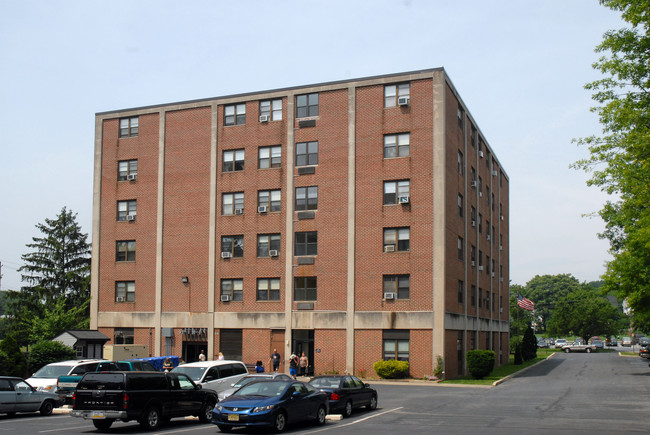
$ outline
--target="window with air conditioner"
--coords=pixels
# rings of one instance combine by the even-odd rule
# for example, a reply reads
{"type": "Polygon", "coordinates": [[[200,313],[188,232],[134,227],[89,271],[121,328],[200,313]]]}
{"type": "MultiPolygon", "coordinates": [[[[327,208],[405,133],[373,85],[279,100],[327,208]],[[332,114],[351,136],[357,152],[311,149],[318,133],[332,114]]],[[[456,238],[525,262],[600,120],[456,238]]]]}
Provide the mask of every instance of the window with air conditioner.
{"type": "Polygon", "coordinates": [[[384,181],[383,186],[383,205],[389,205],[401,203],[408,203],[410,200],[410,180],[396,180],[392,181],[384,181]]]}
{"type": "Polygon", "coordinates": [[[131,159],[133,160],[118,161],[118,181],[134,181],[137,179],[138,165],[138,159],[131,159]]]}
{"type": "Polygon", "coordinates": [[[135,302],[135,281],[117,281],[115,284],[115,297],[117,302],[119,297],[125,302],[135,302]]]}
{"type": "Polygon", "coordinates": [[[275,190],[264,190],[258,191],[258,207],[266,207],[266,210],[272,212],[276,212],[281,210],[281,192],[280,188],[275,190]]]}
{"type": "Polygon", "coordinates": [[[228,235],[221,237],[221,246],[222,258],[238,257],[237,258],[243,257],[243,251],[244,239],[243,235],[228,235]],[[223,255],[226,254],[226,256],[223,255]],[[230,254],[230,256],[227,255],[230,254]]]}
{"type": "Polygon", "coordinates": [[[276,233],[272,234],[258,234],[257,239],[257,257],[262,258],[264,257],[277,256],[279,255],[281,240],[280,233],[276,233]],[[277,255],[271,255],[272,253],[277,255]]]}
{"type": "Polygon", "coordinates": [[[384,228],[383,239],[384,252],[408,252],[410,249],[410,227],[398,227],[396,228],[384,228]]]}
{"type": "Polygon", "coordinates": [[[399,105],[404,105],[404,103],[408,104],[410,101],[410,83],[401,83],[399,84],[390,84],[384,86],[384,107],[395,107],[399,105]]]}
{"type": "Polygon", "coordinates": [[[409,299],[410,295],[410,275],[404,274],[406,275],[384,275],[383,280],[383,293],[394,293],[397,300],[398,299],[409,299]]]}
{"type": "Polygon", "coordinates": [[[244,192],[237,192],[235,193],[222,193],[222,215],[232,215],[236,214],[235,210],[244,210],[244,192]]]}
{"type": "Polygon", "coordinates": [[[230,297],[230,300],[235,301],[243,301],[243,279],[221,279],[221,286],[220,295],[223,301],[223,297],[226,296],[230,297]]]}
{"type": "Polygon", "coordinates": [[[266,100],[260,101],[260,122],[278,121],[282,119],[282,99],[275,99],[273,100],[266,100]]]}
{"type": "Polygon", "coordinates": [[[117,221],[122,221],[135,220],[137,209],[137,200],[126,200],[124,201],[117,201],[117,221]]]}

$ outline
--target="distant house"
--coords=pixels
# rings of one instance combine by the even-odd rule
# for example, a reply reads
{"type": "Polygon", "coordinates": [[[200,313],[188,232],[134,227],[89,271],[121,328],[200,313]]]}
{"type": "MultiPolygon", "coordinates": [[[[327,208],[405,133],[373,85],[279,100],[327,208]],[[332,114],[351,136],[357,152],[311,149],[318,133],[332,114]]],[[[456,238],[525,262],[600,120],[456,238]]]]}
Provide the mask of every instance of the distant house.
{"type": "Polygon", "coordinates": [[[53,341],[58,341],[65,345],[73,347],[77,351],[76,359],[97,358],[103,358],[103,346],[110,338],[97,330],[68,330],[54,338],[53,341]]]}

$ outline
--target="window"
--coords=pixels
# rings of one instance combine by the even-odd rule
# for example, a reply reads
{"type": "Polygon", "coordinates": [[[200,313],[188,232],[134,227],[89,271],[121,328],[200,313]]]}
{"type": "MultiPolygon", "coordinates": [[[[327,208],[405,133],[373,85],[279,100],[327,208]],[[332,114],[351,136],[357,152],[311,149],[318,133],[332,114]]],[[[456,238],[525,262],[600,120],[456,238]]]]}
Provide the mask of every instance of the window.
{"type": "Polygon", "coordinates": [[[458,171],[459,175],[463,175],[464,173],[464,156],[462,152],[460,151],[458,151],[458,171]]]}
{"type": "Polygon", "coordinates": [[[473,206],[471,206],[470,213],[470,217],[472,226],[475,226],[476,224],[476,208],[473,206]]]}
{"type": "Polygon", "coordinates": [[[225,106],[224,111],[224,125],[234,125],[245,124],[246,118],[246,104],[237,104],[235,105],[229,105],[225,106]]]}
{"type": "Polygon", "coordinates": [[[318,202],[318,186],[310,186],[308,187],[297,187],[296,190],[295,208],[297,211],[306,210],[317,210],[318,202]]]}
{"type": "Polygon", "coordinates": [[[296,118],[313,117],[319,115],[319,95],[320,94],[316,93],[301,95],[296,96],[296,118]]]}
{"type": "Polygon", "coordinates": [[[117,221],[135,220],[137,209],[136,204],[137,204],[136,200],[130,200],[126,201],[117,201],[117,221]]]}
{"type": "Polygon", "coordinates": [[[280,249],[280,242],[281,240],[279,232],[278,234],[259,234],[257,242],[257,257],[269,257],[270,255],[269,251],[274,250],[279,253],[280,249]]]}
{"type": "Polygon", "coordinates": [[[259,147],[258,166],[259,169],[278,168],[281,166],[281,146],[277,146],[259,147]]]}
{"type": "Polygon", "coordinates": [[[470,257],[472,263],[471,264],[473,268],[476,264],[476,247],[473,245],[471,245],[470,256],[470,257]]]}
{"type": "Polygon", "coordinates": [[[134,180],[137,176],[137,172],[138,168],[137,167],[138,162],[137,159],[135,160],[118,161],[118,181],[134,180]]]}
{"type": "Polygon", "coordinates": [[[483,214],[479,213],[478,218],[478,232],[481,233],[482,233],[482,215],[483,214]]]}
{"type": "Polygon", "coordinates": [[[482,288],[479,288],[478,293],[478,307],[481,308],[482,308],[483,302],[483,292],[482,288]]]}
{"type": "Polygon", "coordinates": [[[245,153],[244,149],[240,149],[236,150],[228,150],[223,152],[222,172],[244,171],[245,153]]]}
{"type": "Polygon", "coordinates": [[[464,297],[464,281],[460,280],[458,280],[458,303],[461,304],[463,303],[464,297]]]}
{"type": "Polygon", "coordinates": [[[131,240],[127,241],[116,241],[116,262],[135,261],[136,248],[136,244],[135,240],[131,240]]]}
{"type": "Polygon", "coordinates": [[[314,231],[309,232],[295,232],[295,256],[317,255],[317,233],[318,232],[314,231]]]}
{"type": "Polygon", "coordinates": [[[476,287],[477,286],[473,285],[471,287],[471,306],[474,307],[476,306],[476,287]]]}
{"type": "Polygon", "coordinates": [[[399,198],[409,197],[410,189],[410,180],[402,180],[398,181],[384,181],[384,192],[383,201],[384,205],[398,204],[399,198]]]}
{"type": "Polygon", "coordinates": [[[257,278],[257,301],[272,300],[280,300],[280,278],[257,278]]]}
{"type": "Polygon", "coordinates": [[[267,115],[271,121],[275,121],[282,120],[282,99],[277,99],[275,100],[266,100],[260,102],[260,116],[267,115]]]}
{"type": "Polygon", "coordinates": [[[458,237],[458,259],[462,261],[464,261],[464,241],[462,237],[458,237]]]}
{"type": "Polygon", "coordinates": [[[389,85],[384,86],[384,99],[385,107],[393,107],[397,106],[397,99],[400,97],[410,97],[410,83],[401,83],[403,84],[389,85]]]}
{"type": "Polygon", "coordinates": [[[115,287],[115,292],[116,302],[134,302],[135,298],[135,281],[117,281],[115,287]]]}
{"type": "Polygon", "coordinates": [[[383,289],[384,293],[389,292],[395,293],[397,295],[397,299],[409,299],[410,293],[410,275],[384,275],[383,280],[383,289]]]}
{"type": "Polygon", "coordinates": [[[464,122],[465,112],[460,103],[458,103],[457,113],[458,123],[459,128],[463,129],[464,127],[464,122]]]}
{"type": "Polygon", "coordinates": [[[243,246],[244,240],[243,235],[237,235],[233,236],[222,236],[221,241],[221,253],[230,253],[232,257],[243,257],[243,246]]]}
{"type": "Polygon", "coordinates": [[[462,219],[464,212],[464,205],[463,196],[462,194],[458,194],[458,209],[459,215],[462,219]]]}
{"type": "Polygon", "coordinates": [[[134,137],[138,136],[139,124],[139,117],[131,117],[129,118],[123,118],[119,120],[119,137],[121,138],[130,137],[134,137]]]}
{"type": "Polygon", "coordinates": [[[483,254],[482,250],[479,250],[478,259],[479,264],[479,268],[482,268],[483,266],[483,254]]]}
{"type": "Polygon", "coordinates": [[[472,166],[470,169],[470,177],[473,189],[474,188],[476,188],[476,171],[474,167],[472,166]]]}
{"type": "Polygon", "coordinates": [[[470,142],[472,146],[472,147],[476,147],[477,141],[477,130],[472,124],[471,128],[470,137],[470,142]]]}
{"type": "Polygon", "coordinates": [[[410,155],[410,133],[403,133],[401,134],[393,134],[384,136],[384,158],[405,157],[410,155]]]}
{"type": "Polygon", "coordinates": [[[295,165],[297,166],[318,165],[318,141],[312,141],[310,142],[302,142],[296,144],[296,161],[295,165]]]}
{"type": "Polygon", "coordinates": [[[408,330],[385,330],[383,333],[383,360],[392,360],[409,361],[409,348],[410,334],[408,330]]]}
{"type": "Polygon", "coordinates": [[[134,344],[134,328],[114,328],[114,344],[134,344]]]}
{"type": "Polygon", "coordinates": [[[281,210],[281,190],[277,190],[263,191],[258,191],[258,207],[262,206],[267,207],[267,210],[272,212],[281,210]]]}
{"type": "Polygon", "coordinates": [[[490,256],[488,255],[486,255],[486,272],[489,276],[490,272],[490,256]]]}
{"type": "Polygon", "coordinates": [[[243,214],[244,206],[244,192],[239,192],[237,193],[224,193],[222,196],[222,215],[243,214]]]}
{"type": "Polygon", "coordinates": [[[236,301],[243,301],[243,279],[221,279],[221,296],[230,296],[231,300],[236,301]]]}
{"type": "Polygon", "coordinates": [[[294,277],[294,301],[317,301],[317,277],[294,277]]]}
{"type": "Polygon", "coordinates": [[[389,252],[390,250],[395,251],[406,252],[410,250],[410,230],[409,226],[404,228],[384,228],[384,252],[389,252]]]}

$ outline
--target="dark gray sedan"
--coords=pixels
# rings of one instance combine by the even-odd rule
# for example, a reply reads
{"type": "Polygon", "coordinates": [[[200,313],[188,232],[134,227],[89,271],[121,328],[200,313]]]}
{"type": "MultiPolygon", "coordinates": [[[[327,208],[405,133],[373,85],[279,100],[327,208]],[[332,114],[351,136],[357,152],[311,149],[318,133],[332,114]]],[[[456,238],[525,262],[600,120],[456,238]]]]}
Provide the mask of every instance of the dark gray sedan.
{"type": "Polygon", "coordinates": [[[13,415],[18,412],[35,412],[39,411],[42,415],[50,415],[55,407],[60,407],[63,403],[62,398],[57,394],[48,392],[38,391],[24,380],[18,377],[0,376],[0,413],[4,413],[9,415],[13,415]]]}

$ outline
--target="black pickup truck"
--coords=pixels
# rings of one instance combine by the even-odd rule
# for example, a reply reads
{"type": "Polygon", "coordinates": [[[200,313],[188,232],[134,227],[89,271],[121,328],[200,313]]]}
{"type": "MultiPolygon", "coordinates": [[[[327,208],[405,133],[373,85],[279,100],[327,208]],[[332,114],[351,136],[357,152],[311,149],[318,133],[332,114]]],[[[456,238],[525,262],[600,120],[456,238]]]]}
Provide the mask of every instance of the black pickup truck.
{"type": "Polygon", "coordinates": [[[202,423],[210,423],[212,411],[218,400],[216,393],[210,390],[205,390],[199,385],[194,384],[190,378],[180,373],[148,372],[105,372],[101,373],[87,373],[78,384],[73,399],[73,406],[70,416],[92,420],[97,429],[106,430],[117,420],[126,421],[137,420],[145,429],[153,430],[174,417],[197,416],[202,423]]]}

